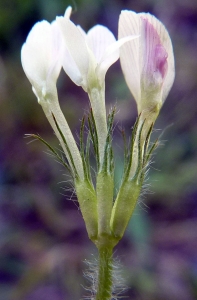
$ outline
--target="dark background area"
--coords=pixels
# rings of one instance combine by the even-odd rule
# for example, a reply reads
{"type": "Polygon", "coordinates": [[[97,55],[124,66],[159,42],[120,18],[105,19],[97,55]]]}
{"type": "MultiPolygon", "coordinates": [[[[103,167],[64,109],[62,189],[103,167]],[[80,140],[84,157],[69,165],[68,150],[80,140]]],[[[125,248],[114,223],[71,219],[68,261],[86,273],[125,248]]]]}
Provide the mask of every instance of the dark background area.
{"type": "MultiPolygon", "coordinates": [[[[1,1],[0,0],[0,299],[23,300],[76,300],[89,293],[81,287],[89,284],[83,277],[83,272],[86,268],[85,259],[93,260],[98,256],[95,247],[88,239],[84,224],[66,172],[47,152],[42,144],[24,138],[25,133],[38,133],[55,147],[59,147],[58,142],[31,90],[31,86],[22,69],[20,59],[20,49],[34,23],[43,19],[51,21],[58,15],[63,15],[67,6],[72,5],[74,12],[72,20],[87,30],[97,23],[105,25],[117,36],[118,17],[122,9],[129,9],[138,12],[150,12],[160,19],[166,26],[170,34],[174,48],[176,67],[176,75],[175,82],[156,123],[154,136],[158,136],[164,130],[161,140],[163,145],[156,151],[150,171],[148,181],[150,193],[143,197],[137,207],[123,239],[116,248],[115,256],[122,265],[122,275],[125,279],[125,284],[130,288],[123,294],[134,300],[197,300],[197,207],[197,88],[197,1],[193,0],[97,0],[72,1],[54,0],[15,0],[1,1]]],[[[106,102],[108,111],[114,103],[118,107],[114,141],[116,156],[116,166],[117,182],[121,175],[123,146],[120,131],[123,126],[128,136],[137,115],[135,102],[129,92],[117,61],[108,71],[106,81],[106,102]]],[[[59,97],[62,109],[77,140],[82,117],[89,107],[87,96],[80,87],[75,86],[66,75],[62,72],[58,82],[59,97]]]]}

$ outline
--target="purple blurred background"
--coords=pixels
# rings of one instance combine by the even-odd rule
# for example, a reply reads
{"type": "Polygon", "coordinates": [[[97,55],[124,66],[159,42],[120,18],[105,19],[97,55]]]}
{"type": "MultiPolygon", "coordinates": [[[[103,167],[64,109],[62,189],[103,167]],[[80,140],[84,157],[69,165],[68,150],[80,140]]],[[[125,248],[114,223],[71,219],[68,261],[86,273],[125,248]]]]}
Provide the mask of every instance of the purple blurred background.
{"type": "MultiPolygon", "coordinates": [[[[197,5],[196,0],[96,0],[78,0],[74,1],[52,0],[29,1],[11,0],[0,2],[0,179],[0,299],[7,300],[77,300],[88,294],[82,286],[87,286],[88,282],[83,277],[83,272],[87,267],[84,260],[93,260],[98,256],[95,247],[88,239],[84,224],[66,172],[50,155],[46,154],[46,149],[40,142],[28,143],[32,140],[23,138],[26,133],[38,133],[55,147],[59,147],[58,142],[31,90],[30,84],[25,76],[20,63],[20,49],[34,23],[43,19],[51,21],[58,15],[62,15],[67,5],[72,5],[75,12],[71,19],[86,30],[98,23],[108,26],[117,37],[118,16],[122,9],[129,9],[138,12],[150,12],[159,18],[165,25],[169,32],[173,42],[176,64],[176,79],[155,126],[155,137],[162,133],[162,145],[156,152],[149,175],[150,193],[143,198],[136,210],[123,239],[116,248],[115,256],[122,264],[122,274],[129,289],[123,294],[134,300],[197,300],[197,150],[197,5]]],[[[119,183],[122,167],[122,156],[123,148],[120,131],[123,126],[128,136],[137,114],[135,102],[127,89],[118,62],[107,72],[106,97],[108,111],[114,103],[118,108],[114,141],[116,160],[116,176],[119,183]]],[[[76,87],[62,71],[58,84],[59,97],[62,109],[77,140],[82,117],[89,107],[87,96],[80,87],[76,87]]]]}

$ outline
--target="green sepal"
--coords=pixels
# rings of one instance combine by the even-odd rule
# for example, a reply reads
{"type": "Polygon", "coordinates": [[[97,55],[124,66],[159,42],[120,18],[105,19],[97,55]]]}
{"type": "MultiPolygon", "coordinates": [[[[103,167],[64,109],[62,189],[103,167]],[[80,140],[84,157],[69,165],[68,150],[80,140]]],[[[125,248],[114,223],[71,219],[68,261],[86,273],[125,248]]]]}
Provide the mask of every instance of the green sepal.
{"type": "Polygon", "coordinates": [[[89,132],[87,138],[86,142],[85,157],[87,170],[88,176],[91,182],[91,174],[90,159],[90,143],[91,137],[90,139],[90,134],[89,132]]]}
{"type": "Polygon", "coordinates": [[[112,143],[112,138],[113,124],[116,108],[114,107],[111,113],[111,114],[108,115],[108,131],[105,144],[104,155],[102,164],[100,170],[100,172],[104,173],[108,174],[107,173],[112,175],[112,174],[114,170],[113,156],[112,143]]]}
{"type": "Polygon", "coordinates": [[[135,176],[134,174],[133,179],[134,181],[135,179],[140,181],[141,175],[144,170],[143,161],[143,157],[147,154],[144,151],[144,142],[142,141],[143,127],[144,129],[145,119],[139,128],[139,133],[135,134],[137,135],[136,145],[137,143],[137,157],[136,157],[138,161],[137,168],[135,172],[135,176]]]}
{"type": "Polygon", "coordinates": [[[123,137],[124,139],[125,148],[124,155],[124,166],[123,177],[122,181],[128,180],[132,164],[134,156],[134,147],[137,136],[137,133],[140,117],[139,115],[134,125],[132,132],[130,144],[129,151],[126,146],[125,137],[123,137]]]}
{"type": "Polygon", "coordinates": [[[93,241],[97,239],[98,231],[98,223],[97,206],[97,202],[96,193],[93,186],[92,185],[89,181],[83,180],[85,181],[78,180],[76,182],[75,180],[75,185],[76,193],[80,207],[81,212],[85,223],[89,238],[93,241]]]}
{"type": "Polygon", "coordinates": [[[152,154],[156,148],[157,148],[159,143],[157,138],[156,140],[150,148],[149,150],[148,148],[148,152],[146,156],[145,164],[147,164],[150,159],[152,154]]]}
{"type": "Polygon", "coordinates": [[[134,126],[131,139],[130,148],[130,156],[127,152],[127,148],[125,151],[125,165],[127,162],[127,167],[124,168],[124,173],[122,183],[116,199],[112,210],[112,214],[110,222],[111,229],[115,238],[120,239],[123,235],[129,221],[133,213],[139,197],[140,193],[144,180],[147,165],[149,161],[151,155],[153,151],[157,145],[157,140],[149,150],[149,142],[153,127],[152,123],[147,132],[145,138],[143,135],[146,130],[146,118],[140,123],[140,116],[139,116],[134,126]],[[130,177],[130,171],[132,167],[133,161],[136,166],[135,172],[130,177]]]}
{"type": "Polygon", "coordinates": [[[88,117],[88,119],[89,131],[92,142],[93,147],[95,154],[96,161],[97,165],[97,169],[99,169],[100,165],[99,151],[98,142],[98,137],[96,127],[95,120],[93,114],[92,109],[90,109],[90,113],[88,117]]]}
{"type": "Polygon", "coordinates": [[[85,180],[90,181],[91,181],[90,167],[89,162],[89,147],[88,138],[87,141],[86,153],[85,154],[84,139],[84,134],[85,120],[85,116],[84,116],[81,123],[80,134],[80,152],[82,160],[84,175],[85,180]]]}
{"type": "Polygon", "coordinates": [[[122,128],[121,132],[123,140],[124,146],[124,163],[123,176],[124,179],[124,175],[126,174],[126,171],[128,167],[128,159],[129,155],[128,151],[128,147],[126,139],[125,130],[123,129],[122,128]]]}
{"type": "Polygon", "coordinates": [[[97,200],[98,220],[98,232],[99,236],[104,235],[110,234],[110,220],[112,209],[113,201],[114,181],[112,176],[111,175],[104,172],[99,172],[97,176],[96,189],[97,200]]]}
{"type": "Polygon", "coordinates": [[[140,194],[141,187],[142,186],[138,184],[137,180],[126,180],[122,185],[119,191],[113,207],[112,212],[110,223],[110,226],[112,233],[117,240],[121,239],[124,233],[130,219],[133,213],[138,199],[140,194]]]}

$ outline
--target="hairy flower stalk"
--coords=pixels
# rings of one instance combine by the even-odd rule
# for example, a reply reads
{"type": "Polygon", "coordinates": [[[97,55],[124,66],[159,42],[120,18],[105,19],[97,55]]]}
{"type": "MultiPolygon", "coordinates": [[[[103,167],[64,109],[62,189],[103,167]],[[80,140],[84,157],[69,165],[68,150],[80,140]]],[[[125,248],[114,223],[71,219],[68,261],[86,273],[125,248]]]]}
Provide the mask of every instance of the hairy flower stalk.
{"type": "Polygon", "coordinates": [[[94,287],[91,299],[102,300],[117,299],[113,290],[113,249],[123,236],[136,205],[142,189],[151,154],[157,145],[157,141],[150,146],[150,139],[154,124],[162,106],[171,88],[174,78],[174,57],[170,38],[163,24],[153,16],[145,13],[137,14],[131,11],[122,11],[119,20],[119,37],[118,42],[108,28],[98,24],[85,33],[81,26],[76,26],[70,19],[71,7],[67,7],[64,17],[58,17],[51,24],[46,21],[39,22],[32,28],[22,49],[21,54],[22,66],[32,86],[33,90],[65,153],[66,161],[61,155],[39,136],[31,135],[44,143],[56,157],[69,171],[72,177],[76,193],[89,237],[96,246],[99,253],[97,281],[93,279],[94,287]],[[125,137],[124,162],[124,169],[120,186],[115,199],[114,192],[114,163],[112,139],[115,107],[107,117],[105,102],[105,75],[110,66],[119,59],[119,55],[126,82],[137,104],[138,117],[132,131],[130,142],[128,146],[125,137]],[[78,147],[59,105],[56,83],[61,67],[75,84],[82,87],[89,97],[90,103],[90,112],[87,119],[88,131],[86,142],[84,136],[85,116],[82,120],[80,134],[80,143],[78,147]],[[93,148],[97,167],[96,178],[92,178],[90,154],[91,147],[93,148]]]}
{"type": "Polygon", "coordinates": [[[112,274],[113,266],[112,268],[113,256],[112,258],[113,253],[113,249],[108,247],[109,248],[103,248],[99,249],[99,267],[98,284],[96,298],[94,299],[99,300],[107,300],[112,298],[112,283],[113,285],[112,278],[112,274]]]}

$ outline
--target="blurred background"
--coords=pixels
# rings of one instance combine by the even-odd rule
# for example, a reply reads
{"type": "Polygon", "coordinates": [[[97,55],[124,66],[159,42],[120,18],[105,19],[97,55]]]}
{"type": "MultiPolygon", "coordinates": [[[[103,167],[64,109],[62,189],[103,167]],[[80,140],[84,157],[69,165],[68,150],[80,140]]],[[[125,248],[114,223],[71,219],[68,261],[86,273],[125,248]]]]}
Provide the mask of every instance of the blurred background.
{"type": "MultiPolygon", "coordinates": [[[[82,274],[87,268],[86,260],[94,261],[98,254],[93,244],[89,241],[76,199],[73,195],[68,175],[61,165],[46,153],[46,148],[39,142],[32,142],[24,137],[27,132],[39,134],[55,147],[59,148],[58,142],[31,90],[31,86],[22,69],[20,59],[20,51],[28,33],[36,21],[44,19],[51,21],[58,15],[63,15],[66,7],[72,5],[74,12],[72,20],[87,30],[97,23],[105,25],[117,36],[118,17],[122,8],[141,12],[150,12],[160,19],[168,29],[173,42],[176,64],[176,75],[175,82],[155,126],[155,137],[163,133],[161,139],[162,145],[155,153],[148,180],[150,192],[142,198],[137,207],[123,239],[116,248],[115,257],[122,265],[122,274],[125,284],[129,288],[122,294],[133,300],[193,300],[197,298],[197,130],[197,0],[191,0],[49,0],[14,0],[4,1],[0,0],[0,7],[0,300],[77,300],[89,294],[85,289],[89,284],[82,274]]],[[[118,61],[107,71],[106,96],[108,111],[114,103],[118,108],[114,140],[117,183],[121,177],[123,144],[119,128],[124,128],[128,138],[137,115],[135,103],[124,81],[118,61]]],[[[89,109],[88,98],[80,87],[75,86],[66,75],[62,72],[58,82],[59,97],[62,109],[77,140],[82,117],[89,109]]]]}

